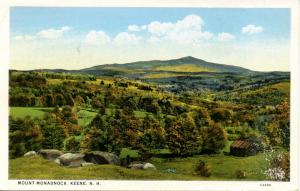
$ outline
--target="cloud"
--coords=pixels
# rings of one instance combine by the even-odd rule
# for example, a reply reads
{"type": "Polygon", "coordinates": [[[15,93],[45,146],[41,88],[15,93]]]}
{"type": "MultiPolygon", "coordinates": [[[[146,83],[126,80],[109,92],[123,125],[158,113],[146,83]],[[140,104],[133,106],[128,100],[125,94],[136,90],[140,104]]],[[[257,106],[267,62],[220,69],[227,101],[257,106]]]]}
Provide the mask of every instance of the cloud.
{"type": "Polygon", "coordinates": [[[155,44],[161,41],[161,39],[155,36],[152,36],[146,41],[152,44],[155,44]]]}
{"type": "Polygon", "coordinates": [[[250,24],[242,28],[242,33],[245,34],[255,34],[263,32],[264,28],[260,26],[256,26],[252,24],[250,24]]]}
{"type": "Polygon", "coordinates": [[[114,39],[115,40],[113,40],[116,45],[134,45],[139,43],[142,39],[142,37],[138,36],[137,35],[126,32],[122,32],[118,34],[114,39]]]}
{"type": "Polygon", "coordinates": [[[52,29],[46,29],[41,31],[37,33],[37,36],[42,38],[49,39],[56,39],[62,37],[64,33],[65,33],[72,29],[68,26],[64,26],[59,29],[55,29],[51,28],[52,29]]]}
{"type": "Polygon", "coordinates": [[[148,31],[151,35],[156,36],[162,39],[166,39],[174,41],[181,44],[185,44],[196,43],[203,40],[207,40],[212,38],[213,34],[207,31],[202,31],[202,27],[204,23],[204,22],[200,16],[196,15],[188,15],[182,19],[174,23],[170,22],[164,22],[154,21],[150,23],[147,27],[148,31]]]}
{"type": "Polygon", "coordinates": [[[221,33],[219,33],[217,39],[219,41],[223,42],[227,42],[235,39],[235,36],[231,34],[223,32],[221,33]]]}
{"type": "Polygon", "coordinates": [[[103,31],[98,31],[92,30],[90,31],[86,34],[84,42],[90,44],[100,45],[101,44],[106,44],[110,42],[111,40],[109,36],[103,31]]]}
{"type": "Polygon", "coordinates": [[[128,27],[128,31],[136,32],[141,30],[139,26],[137,25],[129,25],[128,27]]]}
{"type": "Polygon", "coordinates": [[[24,41],[31,40],[35,40],[36,38],[36,36],[30,35],[17,35],[19,36],[15,36],[14,39],[19,41],[24,40],[22,41],[26,40],[24,41]]]}
{"type": "Polygon", "coordinates": [[[160,35],[165,35],[169,33],[169,32],[173,30],[174,26],[174,24],[169,22],[167,23],[163,23],[156,21],[152,22],[147,26],[149,32],[152,34],[162,36],[160,35]]]}

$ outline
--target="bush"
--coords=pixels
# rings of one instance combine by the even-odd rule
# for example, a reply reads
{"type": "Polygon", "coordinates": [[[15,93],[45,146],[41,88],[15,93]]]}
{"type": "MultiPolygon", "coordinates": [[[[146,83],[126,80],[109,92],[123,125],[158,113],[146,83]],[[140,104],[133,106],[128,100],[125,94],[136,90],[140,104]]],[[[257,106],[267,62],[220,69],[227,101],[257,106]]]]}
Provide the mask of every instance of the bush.
{"type": "Polygon", "coordinates": [[[68,138],[65,142],[65,143],[64,147],[66,151],[73,152],[78,152],[80,148],[80,141],[75,138],[77,137],[72,136],[68,138]]]}
{"type": "Polygon", "coordinates": [[[237,170],[235,174],[236,174],[236,178],[240,179],[244,179],[246,176],[246,175],[245,171],[239,170],[237,170]]]}
{"type": "Polygon", "coordinates": [[[212,173],[211,172],[211,167],[204,162],[205,161],[199,160],[196,166],[195,170],[196,174],[204,177],[210,177],[212,173]]]}

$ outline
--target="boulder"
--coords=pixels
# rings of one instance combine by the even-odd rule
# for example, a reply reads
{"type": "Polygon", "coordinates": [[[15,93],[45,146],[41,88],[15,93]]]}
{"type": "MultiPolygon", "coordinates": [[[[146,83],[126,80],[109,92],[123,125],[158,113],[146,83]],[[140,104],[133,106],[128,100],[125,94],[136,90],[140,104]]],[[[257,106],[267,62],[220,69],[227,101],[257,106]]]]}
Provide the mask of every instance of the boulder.
{"type": "Polygon", "coordinates": [[[156,168],[153,164],[149,163],[145,163],[142,168],[145,169],[151,169],[156,170],[156,168]]]}
{"type": "Polygon", "coordinates": [[[150,169],[156,170],[156,168],[153,164],[149,163],[142,164],[140,163],[135,163],[137,164],[132,164],[128,166],[128,168],[133,169],[141,169],[145,170],[150,169]]]}
{"type": "Polygon", "coordinates": [[[92,166],[96,164],[88,162],[84,162],[82,163],[81,164],[82,167],[87,166],[92,166]]]}
{"type": "Polygon", "coordinates": [[[139,163],[137,164],[132,164],[128,166],[128,168],[133,169],[143,169],[143,167],[144,165],[139,163]]]}
{"type": "Polygon", "coordinates": [[[120,161],[118,157],[115,154],[106,152],[98,151],[93,151],[85,153],[84,160],[88,162],[90,162],[96,164],[105,164],[120,165],[120,161]]]}
{"type": "Polygon", "coordinates": [[[54,149],[43,149],[39,151],[38,154],[39,154],[44,158],[48,160],[54,160],[63,154],[61,151],[54,149]]]}
{"type": "Polygon", "coordinates": [[[57,157],[54,161],[56,164],[61,165],[60,161],[57,157]]]}
{"type": "Polygon", "coordinates": [[[84,158],[84,154],[76,153],[67,153],[62,155],[57,159],[59,159],[60,165],[64,166],[73,167],[77,167],[82,166],[80,165],[86,161],[82,158],[84,158]]]}
{"type": "Polygon", "coordinates": [[[36,156],[38,154],[34,151],[30,151],[26,153],[25,152],[24,156],[36,156]]]}

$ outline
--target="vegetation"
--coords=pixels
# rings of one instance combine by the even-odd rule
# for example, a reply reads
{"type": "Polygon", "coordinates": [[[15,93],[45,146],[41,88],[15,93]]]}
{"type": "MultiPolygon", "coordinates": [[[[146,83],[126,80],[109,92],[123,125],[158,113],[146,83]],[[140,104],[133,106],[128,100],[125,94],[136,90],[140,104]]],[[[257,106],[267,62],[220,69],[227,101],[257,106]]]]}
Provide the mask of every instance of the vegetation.
{"type": "MultiPolygon", "coordinates": [[[[185,179],[189,180],[208,179],[245,179],[254,180],[271,179],[263,173],[258,172],[262,165],[264,152],[276,147],[288,152],[290,140],[289,105],[289,73],[278,72],[262,73],[241,68],[209,63],[189,56],[178,60],[141,62],[123,65],[99,66],[79,71],[75,74],[71,72],[61,71],[10,71],[9,103],[10,107],[9,132],[9,154],[11,161],[10,172],[12,177],[33,178],[78,178],[86,176],[86,178],[147,179],[185,179]],[[67,152],[80,152],[96,150],[114,153],[121,159],[129,156],[141,162],[151,162],[158,168],[158,172],[131,170],[109,165],[66,170],[61,167],[50,168],[54,175],[30,173],[40,165],[47,167],[54,165],[39,158],[19,157],[32,150],[43,149],[57,149],[67,152]],[[258,156],[237,158],[229,155],[230,144],[236,140],[245,140],[255,143],[261,152],[258,156]],[[20,164],[26,160],[35,162],[21,169],[20,164]],[[170,173],[167,169],[176,169],[176,173],[170,173]],[[93,173],[100,170],[108,173],[99,174],[93,173]]],[[[287,159],[275,163],[287,174],[289,167],[287,159]]]]}

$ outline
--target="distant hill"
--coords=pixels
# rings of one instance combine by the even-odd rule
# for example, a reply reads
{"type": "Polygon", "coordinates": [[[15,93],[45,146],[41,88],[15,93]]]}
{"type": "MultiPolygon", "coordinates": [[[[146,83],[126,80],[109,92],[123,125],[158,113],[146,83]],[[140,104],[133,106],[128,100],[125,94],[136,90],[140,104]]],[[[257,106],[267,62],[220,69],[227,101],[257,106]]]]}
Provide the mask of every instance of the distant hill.
{"type": "Polygon", "coordinates": [[[240,73],[251,73],[251,70],[240,67],[222,64],[213,63],[202,60],[194,57],[188,56],[189,57],[184,57],[177,59],[165,60],[161,60],[141,61],[129,63],[121,64],[114,64],[100,65],[80,70],[86,72],[97,73],[96,71],[102,70],[107,71],[113,71],[121,73],[131,73],[136,72],[140,73],[157,72],[186,72],[190,73],[201,72],[217,72],[240,73]]]}

